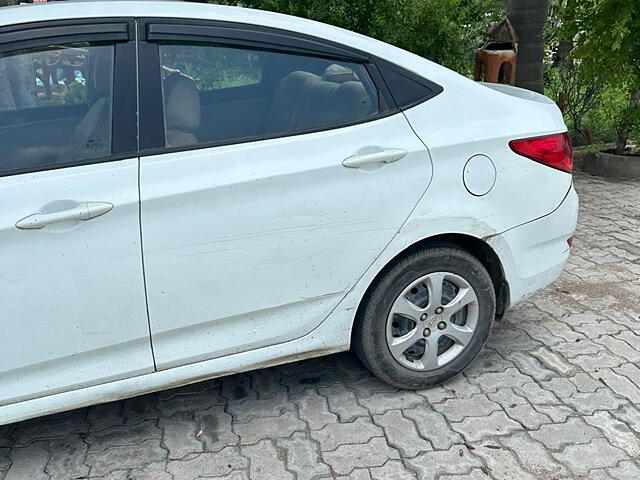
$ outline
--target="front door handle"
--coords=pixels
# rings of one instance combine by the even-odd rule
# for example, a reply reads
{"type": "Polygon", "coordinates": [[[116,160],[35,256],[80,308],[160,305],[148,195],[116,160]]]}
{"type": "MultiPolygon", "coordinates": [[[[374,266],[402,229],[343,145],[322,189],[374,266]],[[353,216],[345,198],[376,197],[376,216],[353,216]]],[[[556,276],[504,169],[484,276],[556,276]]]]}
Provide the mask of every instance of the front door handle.
{"type": "Polygon", "coordinates": [[[374,164],[383,164],[396,162],[407,156],[408,152],[407,150],[394,148],[389,148],[377,152],[352,156],[343,161],[343,166],[350,168],[359,168],[363,166],[374,164]]]}
{"type": "Polygon", "coordinates": [[[29,216],[17,222],[16,227],[20,229],[32,230],[33,229],[41,229],[48,225],[69,221],[87,221],[105,214],[113,209],[113,204],[105,202],[91,202],[80,204],[74,208],[50,213],[37,213],[29,216]]]}

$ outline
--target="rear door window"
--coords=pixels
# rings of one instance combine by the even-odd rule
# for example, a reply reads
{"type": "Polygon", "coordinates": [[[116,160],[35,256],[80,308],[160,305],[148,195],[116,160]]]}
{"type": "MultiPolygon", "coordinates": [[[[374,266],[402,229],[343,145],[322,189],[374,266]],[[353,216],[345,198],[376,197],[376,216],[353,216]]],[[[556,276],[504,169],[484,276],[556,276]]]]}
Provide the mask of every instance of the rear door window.
{"type": "Polygon", "coordinates": [[[280,136],[340,127],[369,120],[381,113],[379,94],[364,65],[312,56],[220,45],[219,44],[184,43],[160,43],[160,48],[166,143],[167,147],[181,147],[220,142],[227,143],[250,139],[280,136]]]}

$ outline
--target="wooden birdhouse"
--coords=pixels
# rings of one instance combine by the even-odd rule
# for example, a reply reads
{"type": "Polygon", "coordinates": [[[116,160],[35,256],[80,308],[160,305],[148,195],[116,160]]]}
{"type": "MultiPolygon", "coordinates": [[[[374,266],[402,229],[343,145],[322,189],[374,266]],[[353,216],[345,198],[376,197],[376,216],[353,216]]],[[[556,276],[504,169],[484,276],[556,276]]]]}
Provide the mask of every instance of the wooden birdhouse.
{"type": "Polygon", "coordinates": [[[484,45],[475,52],[475,65],[474,76],[477,81],[515,85],[516,64],[518,44],[518,39],[514,29],[509,20],[505,18],[487,32],[484,45]]]}

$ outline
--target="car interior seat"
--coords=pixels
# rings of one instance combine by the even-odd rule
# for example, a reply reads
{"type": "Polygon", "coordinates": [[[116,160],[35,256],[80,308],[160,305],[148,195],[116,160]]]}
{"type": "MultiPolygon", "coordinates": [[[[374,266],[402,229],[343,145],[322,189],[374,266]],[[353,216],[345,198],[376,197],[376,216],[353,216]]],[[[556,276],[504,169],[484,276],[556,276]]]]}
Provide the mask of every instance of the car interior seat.
{"type": "Polygon", "coordinates": [[[181,73],[173,73],[164,79],[164,98],[166,141],[167,147],[177,147],[193,145],[199,142],[195,132],[201,127],[201,105],[199,93],[195,81],[191,78],[181,73]]]}
{"type": "Polygon", "coordinates": [[[266,119],[266,126],[270,132],[304,131],[331,125],[344,124],[363,119],[374,113],[375,108],[371,97],[362,83],[353,71],[338,65],[332,65],[326,69],[322,76],[303,71],[294,71],[281,80],[277,86],[272,105],[266,119]]]}
{"type": "Polygon", "coordinates": [[[105,47],[100,51],[96,50],[96,56],[91,66],[91,75],[89,79],[93,88],[92,96],[96,99],[92,104],[80,122],[71,134],[67,147],[62,154],[61,162],[68,162],[108,156],[111,152],[112,85],[113,57],[113,49],[105,47]]]}

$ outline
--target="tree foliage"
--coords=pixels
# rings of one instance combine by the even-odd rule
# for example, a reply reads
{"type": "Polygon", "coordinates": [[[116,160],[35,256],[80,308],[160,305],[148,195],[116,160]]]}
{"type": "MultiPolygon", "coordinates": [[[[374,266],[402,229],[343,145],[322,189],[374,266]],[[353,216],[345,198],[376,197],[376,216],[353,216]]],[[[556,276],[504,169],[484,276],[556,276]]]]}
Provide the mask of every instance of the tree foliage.
{"type": "Polygon", "coordinates": [[[584,119],[593,111],[601,106],[602,95],[606,86],[606,82],[601,81],[585,68],[585,64],[573,54],[578,31],[578,25],[576,21],[576,10],[577,0],[554,0],[550,2],[549,16],[545,31],[546,62],[545,77],[546,92],[551,98],[555,99],[565,112],[568,122],[574,133],[574,141],[589,143],[593,140],[591,128],[584,126],[584,119]]]}
{"type": "Polygon", "coordinates": [[[217,0],[208,3],[237,4],[249,7],[273,11],[313,19],[357,32],[395,45],[430,59],[465,74],[471,73],[473,52],[480,42],[490,23],[502,16],[504,11],[504,0],[297,0],[217,0]]]}
{"type": "Polygon", "coordinates": [[[620,0],[583,0],[576,3],[577,41],[576,55],[584,60],[585,64],[594,73],[607,72],[612,79],[626,80],[629,76],[640,77],[640,3],[634,1],[620,0]]]}
{"type": "Polygon", "coordinates": [[[594,80],[599,79],[624,90],[627,99],[624,106],[619,113],[616,127],[617,137],[616,153],[623,153],[628,139],[631,133],[640,129],[640,2],[624,0],[583,0],[575,4],[576,32],[576,46],[574,54],[582,63],[585,70],[594,80]]]}
{"type": "MultiPolygon", "coordinates": [[[[640,0],[549,0],[549,18],[545,27],[545,87],[548,94],[565,106],[568,123],[588,141],[591,129],[602,140],[608,141],[617,137],[618,151],[622,151],[628,139],[640,136],[640,0]]],[[[401,47],[467,75],[472,74],[474,50],[482,43],[484,34],[492,23],[504,17],[507,0],[190,0],[202,3],[217,3],[243,6],[279,12],[316,20],[361,33],[401,47]]],[[[0,0],[0,6],[18,4],[19,0],[0,0]]],[[[0,65],[0,78],[7,80],[8,71],[0,65]]],[[[5,98],[8,93],[0,91],[0,103],[14,100],[5,98]]]]}

